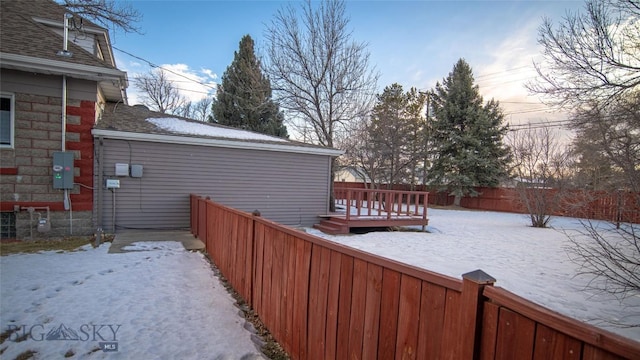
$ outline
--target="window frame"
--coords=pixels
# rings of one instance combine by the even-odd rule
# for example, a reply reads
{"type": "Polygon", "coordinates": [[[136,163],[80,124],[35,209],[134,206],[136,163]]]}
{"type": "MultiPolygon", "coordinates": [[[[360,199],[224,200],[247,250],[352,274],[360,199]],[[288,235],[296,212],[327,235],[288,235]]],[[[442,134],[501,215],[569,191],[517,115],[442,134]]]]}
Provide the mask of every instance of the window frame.
{"type": "Polygon", "coordinates": [[[6,92],[0,92],[0,98],[8,98],[10,102],[10,129],[11,133],[9,141],[9,144],[4,144],[0,143],[0,148],[5,149],[15,149],[15,94],[6,92]]]}

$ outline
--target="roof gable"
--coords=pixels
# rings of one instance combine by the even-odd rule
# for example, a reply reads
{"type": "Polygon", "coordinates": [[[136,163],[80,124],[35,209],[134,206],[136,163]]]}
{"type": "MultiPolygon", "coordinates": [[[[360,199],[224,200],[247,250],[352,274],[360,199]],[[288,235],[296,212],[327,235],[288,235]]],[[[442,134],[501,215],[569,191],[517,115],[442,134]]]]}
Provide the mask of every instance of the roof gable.
{"type": "MultiPolygon", "coordinates": [[[[113,101],[126,101],[125,89],[128,85],[126,73],[117,69],[112,55],[107,30],[83,19],[82,36],[90,37],[83,40],[84,44],[80,46],[72,41],[76,32],[71,31],[67,48],[73,55],[69,57],[58,55],[64,47],[63,26],[64,14],[72,12],[50,0],[30,0],[28,1],[0,1],[0,66],[3,68],[42,74],[61,75],[95,81],[107,99],[113,101]],[[99,50],[103,51],[100,58],[96,54],[99,50]]],[[[75,14],[73,18],[80,19],[75,14]]]]}
{"type": "Polygon", "coordinates": [[[68,47],[74,56],[63,58],[56,54],[63,49],[63,37],[51,27],[42,23],[41,19],[49,20],[53,24],[58,24],[61,30],[64,14],[68,12],[65,8],[50,1],[40,1],[0,1],[0,18],[0,49],[2,53],[22,55],[43,59],[62,61],[79,64],[116,69],[112,61],[100,60],[97,56],[71,41],[68,42],[68,47]]]}

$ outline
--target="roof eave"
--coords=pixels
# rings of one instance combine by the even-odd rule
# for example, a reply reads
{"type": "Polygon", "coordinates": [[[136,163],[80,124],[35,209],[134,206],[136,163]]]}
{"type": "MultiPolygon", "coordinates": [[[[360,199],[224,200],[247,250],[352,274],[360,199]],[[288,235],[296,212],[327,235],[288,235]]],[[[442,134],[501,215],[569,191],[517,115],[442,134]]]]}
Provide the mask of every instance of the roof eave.
{"type": "Polygon", "coordinates": [[[22,55],[0,52],[0,67],[2,68],[53,75],[66,75],[71,77],[94,81],[98,82],[100,87],[107,87],[111,89],[108,93],[119,94],[107,98],[111,101],[126,101],[125,89],[129,86],[126,72],[116,69],[52,60],[22,55]]]}
{"type": "Polygon", "coordinates": [[[329,148],[317,148],[301,146],[297,146],[293,144],[280,144],[240,141],[229,139],[219,139],[203,138],[155,134],[128,132],[99,129],[93,129],[91,134],[95,137],[103,137],[115,139],[177,144],[218,147],[254,150],[259,150],[283,152],[308,154],[332,156],[336,157],[342,155],[345,151],[329,148]]]}
{"type": "Polygon", "coordinates": [[[5,68],[49,74],[64,75],[97,81],[111,80],[120,81],[125,88],[128,86],[126,72],[116,69],[60,61],[9,53],[0,52],[0,67],[5,68]]]}

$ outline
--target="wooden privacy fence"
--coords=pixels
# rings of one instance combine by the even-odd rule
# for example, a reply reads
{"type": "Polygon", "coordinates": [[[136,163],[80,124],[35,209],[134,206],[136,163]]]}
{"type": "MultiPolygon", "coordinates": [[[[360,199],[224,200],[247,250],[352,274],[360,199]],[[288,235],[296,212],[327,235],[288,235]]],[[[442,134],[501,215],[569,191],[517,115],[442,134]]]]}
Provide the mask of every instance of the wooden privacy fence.
{"type": "Polygon", "coordinates": [[[294,359],[606,359],[640,359],[640,343],[622,337],[555,313],[493,285],[494,279],[479,270],[465,274],[461,280],[442,275],[350,248],[196,196],[191,194],[191,232],[206,243],[206,251],[235,290],[251,305],[273,336],[294,359]]]}

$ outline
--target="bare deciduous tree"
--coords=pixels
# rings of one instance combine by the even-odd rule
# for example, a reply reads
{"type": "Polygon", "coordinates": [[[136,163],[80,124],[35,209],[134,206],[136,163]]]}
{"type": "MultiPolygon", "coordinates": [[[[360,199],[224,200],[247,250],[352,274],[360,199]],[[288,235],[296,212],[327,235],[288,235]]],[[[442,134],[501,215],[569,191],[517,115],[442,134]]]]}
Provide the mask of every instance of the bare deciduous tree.
{"type": "Polygon", "coordinates": [[[208,121],[211,116],[211,110],[212,98],[206,97],[196,102],[188,101],[176,111],[172,112],[175,114],[184,117],[205,122],[208,121]]]}
{"type": "Polygon", "coordinates": [[[360,177],[368,181],[365,185],[371,188],[377,188],[376,180],[382,177],[383,159],[380,153],[380,149],[373,145],[373,140],[369,131],[371,124],[371,118],[367,117],[351,124],[348,136],[341,136],[337,137],[336,142],[346,153],[339,159],[338,166],[345,168],[349,168],[356,171],[360,177]]]}
{"type": "Polygon", "coordinates": [[[567,14],[562,23],[556,28],[550,19],[545,19],[539,30],[539,42],[543,47],[544,61],[535,65],[539,76],[538,81],[527,86],[534,92],[546,95],[546,99],[554,104],[580,108],[594,101],[605,103],[630,91],[634,91],[640,84],[640,56],[637,50],[640,46],[640,6],[637,1],[627,0],[591,0],[586,3],[585,13],[567,14]]]}
{"type": "MultiPolygon", "coordinates": [[[[622,188],[636,192],[640,190],[640,114],[640,51],[640,3],[636,0],[588,0],[584,13],[568,14],[556,29],[550,20],[545,20],[539,31],[539,42],[543,47],[544,61],[536,65],[540,79],[537,83],[529,84],[529,89],[545,96],[550,103],[562,106],[573,111],[571,122],[578,139],[576,148],[580,150],[580,143],[589,142],[592,147],[588,150],[601,156],[617,172],[622,183],[614,183],[622,188]]],[[[629,275],[628,269],[637,274],[640,261],[640,247],[636,225],[629,225],[631,230],[626,232],[622,227],[609,233],[586,224],[585,229],[592,242],[574,242],[578,261],[584,266],[584,272],[595,276],[603,283],[603,290],[616,294],[632,290],[640,290],[640,283],[635,281],[629,286],[619,286],[629,275]],[[617,243],[610,240],[620,238],[627,239],[629,253],[622,257],[617,243]]],[[[640,204],[640,196],[636,196],[636,202],[626,205],[635,210],[640,204]]]]}
{"type": "Polygon", "coordinates": [[[517,201],[525,207],[530,217],[532,227],[546,227],[552,214],[560,209],[566,196],[568,196],[568,183],[572,161],[572,156],[570,150],[558,140],[558,134],[548,127],[528,128],[511,132],[507,138],[512,151],[512,158],[513,164],[512,173],[514,177],[517,201]]]}
{"type": "MultiPolygon", "coordinates": [[[[597,281],[592,281],[588,284],[590,289],[613,294],[621,300],[637,292],[640,288],[640,259],[638,255],[640,248],[640,240],[637,227],[633,225],[627,224],[618,228],[604,228],[592,222],[587,221],[582,223],[585,230],[581,235],[570,235],[573,246],[569,252],[575,262],[582,264],[580,274],[592,275],[597,281]],[[591,241],[585,241],[581,238],[586,237],[591,241]]],[[[640,326],[639,323],[632,326],[640,326]]]]}
{"type": "Polygon", "coordinates": [[[163,113],[171,113],[179,110],[186,102],[185,98],[181,95],[178,89],[166,75],[162,69],[157,68],[134,78],[134,85],[143,93],[142,98],[143,104],[156,111],[163,113]]]}
{"type": "Polygon", "coordinates": [[[636,192],[640,192],[640,86],[635,93],[630,93],[612,100],[605,104],[591,102],[588,108],[577,111],[572,120],[571,126],[576,132],[575,146],[579,149],[589,146],[598,149],[604,163],[612,168],[616,175],[616,180],[611,183],[617,188],[623,188],[636,192]]]}
{"type": "MultiPolygon", "coordinates": [[[[327,0],[319,3],[308,1],[303,4],[300,16],[292,6],[280,9],[267,27],[266,36],[269,43],[267,51],[269,59],[266,68],[272,82],[272,87],[280,106],[288,111],[292,118],[300,121],[296,124],[304,129],[309,124],[312,130],[311,142],[333,148],[336,132],[344,131],[344,125],[357,119],[367,112],[375,90],[377,75],[370,67],[366,44],[352,41],[345,12],[345,2],[341,0],[327,0]]],[[[294,120],[292,128],[299,131],[294,120]]],[[[329,201],[333,210],[333,201],[329,201]]],[[[332,167],[332,173],[336,170],[332,167]]]]}
{"type": "Polygon", "coordinates": [[[211,106],[213,99],[212,97],[206,97],[192,105],[192,114],[190,118],[202,121],[208,121],[211,114],[211,106]]]}
{"type": "Polygon", "coordinates": [[[119,28],[128,33],[138,33],[141,31],[134,24],[142,19],[142,15],[129,3],[120,1],[106,0],[57,0],[65,7],[79,15],[88,19],[93,20],[107,28],[114,27],[119,28]]]}

